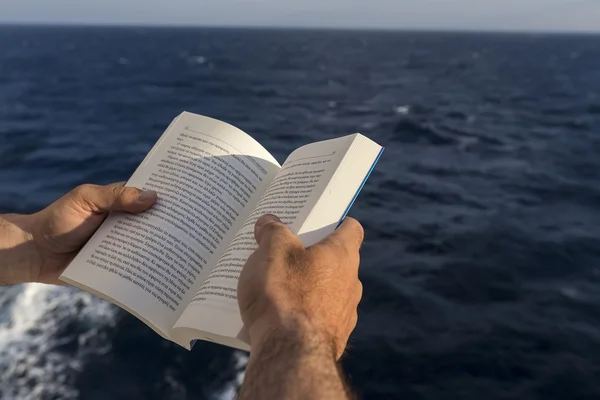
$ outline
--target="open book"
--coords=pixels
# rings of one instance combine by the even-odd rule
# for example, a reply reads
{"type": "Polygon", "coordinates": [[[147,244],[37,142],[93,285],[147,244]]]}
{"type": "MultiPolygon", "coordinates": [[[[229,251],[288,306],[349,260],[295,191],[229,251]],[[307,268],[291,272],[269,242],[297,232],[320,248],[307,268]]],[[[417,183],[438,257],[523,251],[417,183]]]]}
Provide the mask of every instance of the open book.
{"type": "Polygon", "coordinates": [[[229,124],[210,118],[184,112],[173,121],[126,184],[158,192],[158,200],[153,208],[142,214],[111,213],[63,273],[59,279],[114,303],[137,317],[162,336],[188,349],[198,338],[245,350],[250,350],[237,303],[237,279],[245,262],[257,246],[252,232],[256,219],[267,212],[276,215],[309,247],[334,231],[346,214],[382,152],[382,147],[360,134],[310,144],[295,150],[281,167],[269,152],[247,134],[229,124]]]}

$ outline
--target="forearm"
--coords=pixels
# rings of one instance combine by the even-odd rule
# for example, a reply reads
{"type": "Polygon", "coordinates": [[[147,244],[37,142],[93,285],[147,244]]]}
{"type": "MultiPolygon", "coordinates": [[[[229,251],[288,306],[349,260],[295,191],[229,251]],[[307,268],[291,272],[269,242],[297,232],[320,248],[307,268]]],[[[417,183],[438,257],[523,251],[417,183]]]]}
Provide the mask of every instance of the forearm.
{"type": "Polygon", "coordinates": [[[318,333],[309,329],[293,332],[274,331],[265,338],[259,348],[252,351],[246,371],[243,385],[239,395],[239,400],[278,399],[286,400],[291,399],[321,399],[346,400],[353,397],[345,384],[335,359],[335,351],[332,343],[328,343],[320,337],[318,333]]]}
{"type": "Polygon", "coordinates": [[[32,269],[29,267],[37,262],[40,262],[34,259],[39,256],[35,248],[35,244],[29,231],[29,216],[13,214],[0,215],[0,285],[6,285],[34,281],[36,277],[30,276],[32,269]]]}

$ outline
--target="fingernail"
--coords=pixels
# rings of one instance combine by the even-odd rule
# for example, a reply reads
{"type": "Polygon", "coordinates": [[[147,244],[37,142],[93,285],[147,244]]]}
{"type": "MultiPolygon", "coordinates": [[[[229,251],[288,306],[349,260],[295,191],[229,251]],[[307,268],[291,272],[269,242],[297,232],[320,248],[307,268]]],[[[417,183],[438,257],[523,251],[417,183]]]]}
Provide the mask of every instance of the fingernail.
{"type": "Polygon", "coordinates": [[[277,222],[281,223],[281,220],[277,217],[271,214],[267,214],[259,218],[256,223],[256,227],[259,228],[269,223],[273,222],[277,222]]]}
{"type": "Polygon", "coordinates": [[[137,198],[138,202],[145,203],[155,199],[157,195],[155,191],[149,190],[144,190],[139,193],[137,198]]]}

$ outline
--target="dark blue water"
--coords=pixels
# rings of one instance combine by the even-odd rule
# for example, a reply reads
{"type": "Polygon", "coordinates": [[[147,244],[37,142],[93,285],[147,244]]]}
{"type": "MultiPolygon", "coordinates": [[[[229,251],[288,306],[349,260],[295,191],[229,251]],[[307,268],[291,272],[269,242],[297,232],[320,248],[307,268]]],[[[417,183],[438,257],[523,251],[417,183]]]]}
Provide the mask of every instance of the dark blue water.
{"type": "MultiPolygon", "coordinates": [[[[360,131],[388,148],[351,212],[367,229],[361,271],[364,289],[359,322],[343,364],[352,386],[365,399],[598,399],[600,391],[600,36],[504,35],[248,30],[2,27],[0,31],[0,212],[33,212],[82,182],[104,183],[126,180],[174,116],[185,110],[224,119],[251,134],[283,161],[288,152],[305,143],[360,131]]],[[[2,398],[165,399],[225,398],[244,362],[239,353],[205,342],[189,353],[163,340],[138,321],[90,295],[71,289],[31,285],[4,289],[0,294],[0,390],[2,398]]]]}

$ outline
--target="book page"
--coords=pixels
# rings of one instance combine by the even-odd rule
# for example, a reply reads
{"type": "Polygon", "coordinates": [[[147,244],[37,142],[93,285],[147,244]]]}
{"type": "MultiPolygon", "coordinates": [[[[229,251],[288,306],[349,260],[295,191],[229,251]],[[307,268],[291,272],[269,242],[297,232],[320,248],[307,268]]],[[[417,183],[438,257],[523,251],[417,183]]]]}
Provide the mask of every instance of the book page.
{"type": "Polygon", "coordinates": [[[286,161],[251,214],[208,276],[176,324],[173,333],[174,340],[186,341],[201,333],[200,338],[214,341],[243,349],[248,349],[237,302],[237,285],[240,272],[247,259],[257,247],[254,235],[254,225],[258,217],[268,213],[276,215],[308,246],[318,242],[334,230],[344,216],[381,151],[381,147],[361,135],[353,135],[308,145],[293,152],[286,161]]]}
{"type": "Polygon", "coordinates": [[[61,280],[93,292],[124,308],[166,336],[187,304],[256,204],[280,167],[274,158],[252,138],[236,128],[220,121],[184,112],[171,125],[150,152],[126,185],[158,191],[158,200],[153,208],[142,214],[112,213],[62,275],[61,280]]]}

